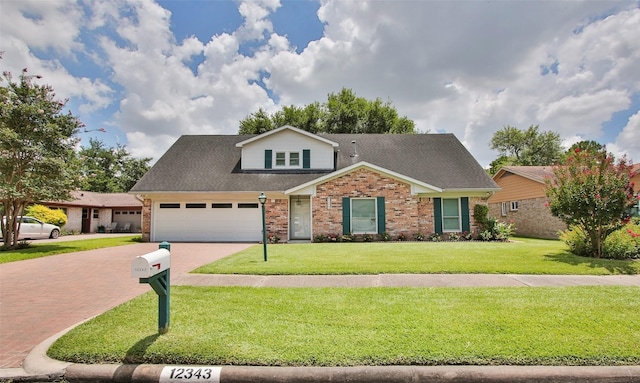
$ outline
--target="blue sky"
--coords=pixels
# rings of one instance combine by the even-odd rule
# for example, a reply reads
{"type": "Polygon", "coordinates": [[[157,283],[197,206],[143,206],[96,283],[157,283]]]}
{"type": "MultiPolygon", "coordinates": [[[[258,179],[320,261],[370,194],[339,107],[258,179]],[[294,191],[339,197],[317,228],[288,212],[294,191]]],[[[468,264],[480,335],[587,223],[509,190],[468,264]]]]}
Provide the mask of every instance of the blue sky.
{"type": "Polygon", "coordinates": [[[328,94],[350,87],[358,96],[392,102],[400,114],[414,120],[419,131],[455,133],[484,167],[498,156],[488,145],[493,133],[507,125],[525,129],[531,125],[559,133],[567,145],[582,139],[599,141],[617,155],[625,154],[640,163],[640,1],[520,1],[516,2],[454,1],[360,1],[310,0],[284,1],[170,0],[166,1],[130,0],[0,0],[0,51],[5,51],[0,66],[16,74],[25,67],[53,86],[60,98],[69,98],[68,108],[86,123],[88,131],[79,133],[84,143],[94,136],[109,145],[124,144],[133,155],[158,159],[181,134],[236,134],[240,120],[261,108],[273,113],[283,106],[325,101],[328,94]]]}

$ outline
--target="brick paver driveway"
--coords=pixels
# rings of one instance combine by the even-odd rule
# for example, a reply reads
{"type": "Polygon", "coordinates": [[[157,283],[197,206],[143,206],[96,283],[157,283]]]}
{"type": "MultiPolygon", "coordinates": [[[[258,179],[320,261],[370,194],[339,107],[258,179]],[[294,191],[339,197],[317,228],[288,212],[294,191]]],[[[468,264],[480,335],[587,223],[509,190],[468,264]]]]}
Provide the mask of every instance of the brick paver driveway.
{"type": "MultiPolygon", "coordinates": [[[[30,260],[0,264],[0,368],[19,367],[26,356],[35,346],[53,335],[79,322],[104,312],[151,289],[148,284],[140,284],[136,278],[132,278],[130,272],[131,261],[137,256],[158,249],[158,243],[141,243],[137,244],[53,256],[30,260]]],[[[187,273],[197,267],[246,248],[252,244],[198,244],[176,243],[171,245],[172,266],[171,271],[172,280],[179,279],[181,274],[187,273]]]]}

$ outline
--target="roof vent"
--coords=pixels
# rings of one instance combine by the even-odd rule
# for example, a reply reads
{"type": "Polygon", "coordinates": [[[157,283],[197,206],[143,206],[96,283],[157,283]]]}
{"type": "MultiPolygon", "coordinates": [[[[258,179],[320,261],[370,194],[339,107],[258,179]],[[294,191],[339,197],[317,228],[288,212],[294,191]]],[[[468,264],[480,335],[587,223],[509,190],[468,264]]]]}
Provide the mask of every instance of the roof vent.
{"type": "Polygon", "coordinates": [[[359,156],[357,152],[357,147],[355,139],[350,142],[353,144],[353,154],[350,155],[350,157],[354,158],[359,156]]]}

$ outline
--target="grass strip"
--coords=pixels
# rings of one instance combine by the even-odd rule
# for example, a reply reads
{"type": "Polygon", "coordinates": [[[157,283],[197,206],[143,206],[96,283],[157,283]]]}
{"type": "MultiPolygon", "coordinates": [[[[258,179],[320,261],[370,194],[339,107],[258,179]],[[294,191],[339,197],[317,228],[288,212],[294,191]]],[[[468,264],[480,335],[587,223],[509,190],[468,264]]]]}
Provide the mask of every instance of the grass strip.
{"type": "Polygon", "coordinates": [[[153,363],[227,365],[292,366],[415,365],[633,365],[640,363],[640,292],[637,287],[609,286],[529,288],[299,288],[195,287],[172,287],[170,332],[157,335],[157,297],[151,292],[118,307],[80,326],[58,340],[49,351],[50,357],[79,363],[153,363]]]}
{"type": "Polygon", "coordinates": [[[5,263],[37,258],[66,253],[84,251],[131,244],[140,242],[141,236],[123,236],[121,237],[115,237],[69,241],[51,242],[39,244],[31,244],[28,248],[16,250],[0,251],[0,264],[5,263]]]}
{"type": "Polygon", "coordinates": [[[321,243],[268,245],[268,261],[264,263],[262,246],[255,246],[197,269],[195,273],[226,274],[254,274],[263,275],[298,274],[302,275],[412,273],[481,273],[590,275],[635,274],[640,273],[640,260],[627,261],[581,257],[569,253],[564,243],[560,241],[517,238],[512,242],[429,242],[321,243]]]}

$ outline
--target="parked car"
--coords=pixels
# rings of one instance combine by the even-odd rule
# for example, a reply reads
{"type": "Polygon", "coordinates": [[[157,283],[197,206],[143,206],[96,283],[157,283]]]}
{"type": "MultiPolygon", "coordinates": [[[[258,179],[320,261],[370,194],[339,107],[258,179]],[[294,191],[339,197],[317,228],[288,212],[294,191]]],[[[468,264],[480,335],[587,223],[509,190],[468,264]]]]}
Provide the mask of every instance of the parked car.
{"type": "MultiPolygon", "coordinates": [[[[19,239],[53,238],[54,239],[58,238],[61,232],[60,227],[50,224],[45,223],[35,218],[27,216],[22,216],[17,218],[21,220],[20,227],[19,239]]],[[[6,224],[6,217],[3,217],[3,220],[6,224]]]]}

